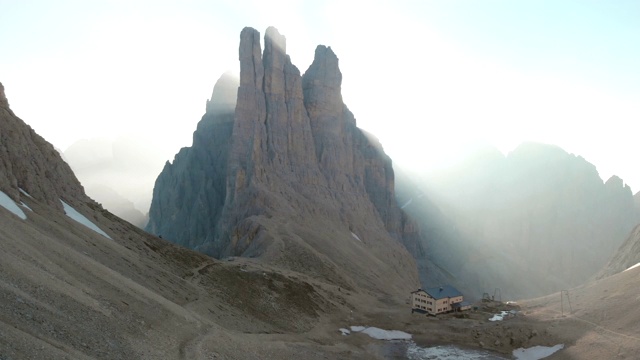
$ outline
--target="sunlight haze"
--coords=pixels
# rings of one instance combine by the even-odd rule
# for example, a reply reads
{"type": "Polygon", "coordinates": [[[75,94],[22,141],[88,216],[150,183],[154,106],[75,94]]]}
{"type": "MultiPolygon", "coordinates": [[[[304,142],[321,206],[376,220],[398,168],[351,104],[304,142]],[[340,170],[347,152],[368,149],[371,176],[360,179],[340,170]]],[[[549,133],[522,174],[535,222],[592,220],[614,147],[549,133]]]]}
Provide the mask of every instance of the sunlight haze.
{"type": "MultiPolygon", "coordinates": [[[[181,147],[188,146],[216,80],[226,70],[237,71],[239,33],[247,25],[264,33],[268,26],[275,26],[285,36],[293,64],[303,73],[312,61],[317,44],[330,45],[340,59],[344,101],[357,118],[358,126],[376,135],[396,164],[423,172],[449,164],[477,144],[491,144],[506,153],[525,140],[554,144],[595,164],[603,180],[616,173],[636,191],[640,190],[640,170],[636,165],[640,146],[635,138],[635,125],[640,118],[640,22],[640,1],[597,2],[593,1],[328,1],[324,2],[272,1],[26,1],[0,0],[0,76],[13,112],[62,152],[81,139],[138,139],[148,161],[145,171],[149,172],[140,188],[147,186],[181,147]]],[[[146,204],[137,204],[144,213],[146,204]]]]}

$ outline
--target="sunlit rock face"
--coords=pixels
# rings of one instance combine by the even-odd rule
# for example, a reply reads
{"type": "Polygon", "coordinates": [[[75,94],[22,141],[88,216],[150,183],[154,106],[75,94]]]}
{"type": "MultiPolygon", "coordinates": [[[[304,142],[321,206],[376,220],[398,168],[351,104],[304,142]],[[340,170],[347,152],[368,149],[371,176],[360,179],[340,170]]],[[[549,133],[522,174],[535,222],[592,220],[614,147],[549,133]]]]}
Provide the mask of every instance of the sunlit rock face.
{"type": "Polygon", "coordinates": [[[21,196],[26,196],[18,190],[22,189],[38,200],[43,201],[49,205],[62,211],[61,198],[71,204],[78,204],[78,202],[90,202],[89,198],[84,194],[84,190],[66,162],[64,162],[57,150],[14,114],[10,107],[4,92],[4,87],[0,83],[0,189],[15,201],[20,201],[21,196]]]}
{"type": "Polygon", "coordinates": [[[172,163],[167,163],[155,184],[148,230],[174,242],[203,251],[216,257],[241,256],[255,257],[347,287],[359,287],[401,296],[419,285],[415,262],[403,245],[418,246],[416,229],[395,203],[392,162],[384,153],[378,141],[358,128],[354,116],[342,102],[340,73],[337,57],[329,47],[317,47],[313,63],[303,77],[286,53],[286,39],[274,28],[267,29],[262,52],[259,31],[246,27],[240,34],[239,60],[241,69],[239,81],[227,91],[237,93],[235,110],[214,113],[216,100],[212,98],[194,136],[193,146],[181,150],[172,163]]]}

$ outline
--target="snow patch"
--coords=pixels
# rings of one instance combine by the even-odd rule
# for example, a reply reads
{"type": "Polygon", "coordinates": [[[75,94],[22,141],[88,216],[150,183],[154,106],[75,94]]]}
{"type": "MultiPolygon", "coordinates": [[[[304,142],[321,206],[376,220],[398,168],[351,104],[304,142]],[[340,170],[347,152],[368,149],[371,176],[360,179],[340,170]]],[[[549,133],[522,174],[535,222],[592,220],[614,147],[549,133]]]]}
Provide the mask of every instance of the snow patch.
{"type": "Polygon", "coordinates": [[[4,192],[0,191],[0,206],[4,207],[6,209],[22,219],[24,220],[28,219],[26,215],[18,205],[7,195],[4,192]]]}
{"type": "Polygon", "coordinates": [[[356,233],[351,232],[352,237],[353,237],[357,240],[361,242],[363,241],[355,234],[356,233]]]}
{"type": "Polygon", "coordinates": [[[411,204],[413,199],[411,197],[405,204],[401,206],[401,209],[403,209],[409,205],[411,204]]]}
{"type": "Polygon", "coordinates": [[[340,328],[339,330],[343,336],[350,335],[350,330],[349,330],[345,328],[340,328]]]}
{"type": "Polygon", "coordinates": [[[34,211],[27,205],[23,202],[21,202],[20,205],[21,206],[31,211],[32,212],[34,211]]]}
{"type": "Polygon", "coordinates": [[[456,360],[460,359],[481,360],[490,360],[502,359],[494,355],[482,350],[469,350],[458,348],[454,346],[439,346],[424,348],[417,346],[415,343],[411,342],[406,351],[407,359],[414,360],[430,359],[445,360],[456,360]]]}
{"type": "Polygon", "coordinates": [[[92,222],[69,205],[63,201],[60,200],[63,205],[64,209],[66,215],[77,222],[85,226],[103,236],[109,239],[113,239],[92,222]]]}
{"type": "Polygon", "coordinates": [[[19,191],[23,194],[30,198],[32,198],[26,191],[21,188],[19,188],[19,191]]]}
{"type": "Polygon", "coordinates": [[[634,269],[635,268],[639,266],[640,266],[640,263],[638,263],[630,267],[623,271],[623,272],[634,269]]]}
{"type": "Polygon", "coordinates": [[[545,358],[560,350],[564,348],[564,344],[559,344],[552,347],[539,346],[535,346],[527,349],[521,348],[513,350],[513,356],[518,360],[537,360],[545,358]]]}
{"type": "Polygon", "coordinates": [[[375,327],[351,326],[351,331],[356,332],[361,332],[368,335],[372,338],[382,340],[410,340],[412,337],[412,335],[402,331],[394,330],[386,330],[375,327]]]}
{"type": "Polygon", "coordinates": [[[495,314],[491,319],[490,317],[489,321],[501,321],[510,313],[507,311],[501,311],[501,313],[499,314],[495,314]]]}

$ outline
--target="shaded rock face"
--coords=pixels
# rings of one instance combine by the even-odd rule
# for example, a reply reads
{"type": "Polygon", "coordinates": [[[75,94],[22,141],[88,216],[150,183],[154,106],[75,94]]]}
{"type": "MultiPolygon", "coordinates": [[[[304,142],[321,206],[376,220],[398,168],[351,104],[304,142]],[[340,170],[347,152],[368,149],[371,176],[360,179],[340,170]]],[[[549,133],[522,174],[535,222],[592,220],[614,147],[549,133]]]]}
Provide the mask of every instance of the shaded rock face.
{"type": "Polygon", "coordinates": [[[78,202],[89,202],[90,200],[85,194],[83,188],[68,165],[63,160],[57,150],[14,114],[11,110],[4,92],[4,88],[0,83],[0,191],[4,192],[15,201],[20,201],[20,197],[25,195],[20,192],[20,187],[36,199],[40,200],[57,209],[63,210],[59,198],[71,204],[78,202]]]}
{"type": "Polygon", "coordinates": [[[330,48],[318,45],[313,63],[303,77],[286,53],[286,39],[274,28],[267,29],[262,53],[259,32],[246,27],[240,34],[239,58],[241,71],[237,91],[236,111],[211,114],[215,106],[210,107],[195,131],[193,147],[180,150],[172,164],[168,163],[157,179],[147,229],[177,243],[203,251],[217,257],[234,256],[256,257],[348,287],[357,286],[395,295],[402,294],[418,285],[415,263],[402,244],[415,242],[418,232],[395,203],[392,162],[384,153],[378,141],[358,128],[353,115],[342,102],[340,73],[337,57],[330,48]]]}
{"type": "MultiPolygon", "coordinates": [[[[234,120],[233,106],[226,106],[215,108],[216,99],[212,98],[208,103],[207,111],[199,123],[193,137],[193,146],[189,148],[182,148],[175,157],[173,164],[168,162],[157,179],[154,187],[152,205],[150,209],[147,230],[168,239],[180,239],[179,244],[192,248],[196,248],[214,239],[213,232],[219,222],[226,196],[226,186],[225,175],[227,171],[227,162],[234,120]]],[[[224,76],[216,84],[214,92],[225,95],[237,93],[238,80],[224,76]]]]}
{"type": "MultiPolygon", "coordinates": [[[[428,259],[440,268],[450,281],[479,295],[500,288],[504,298],[519,298],[539,296],[582,284],[597,273],[621,244],[635,224],[634,202],[630,188],[618,177],[613,177],[605,182],[601,180],[594,165],[557,147],[543,144],[528,143],[520,146],[506,156],[497,151],[487,151],[436,179],[423,189],[441,210],[443,215],[439,220],[424,210],[427,206],[416,200],[404,209],[423,224],[429,224],[433,228],[423,230],[428,234],[424,246],[429,248],[428,259]]],[[[438,272],[431,272],[428,277],[436,276],[438,272]]]]}

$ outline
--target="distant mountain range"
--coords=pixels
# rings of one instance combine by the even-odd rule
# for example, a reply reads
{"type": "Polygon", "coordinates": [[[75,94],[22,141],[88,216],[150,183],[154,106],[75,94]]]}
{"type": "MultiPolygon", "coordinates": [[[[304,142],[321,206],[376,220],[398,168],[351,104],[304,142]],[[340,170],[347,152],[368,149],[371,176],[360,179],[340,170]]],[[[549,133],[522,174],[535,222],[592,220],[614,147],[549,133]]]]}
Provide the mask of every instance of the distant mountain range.
{"type": "Polygon", "coordinates": [[[411,191],[428,195],[419,199],[415,197],[404,209],[420,223],[436,229],[437,236],[427,236],[425,246],[429,259],[447,272],[450,281],[473,290],[477,295],[483,292],[494,293],[498,287],[503,296],[518,298],[539,296],[581,284],[596,274],[606,263],[638,221],[636,207],[630,188],[615,176],[603,183],[594,166],[581,157],[570,154],[555,146],[526,142],[505,156],[495,148],[486,148],[478,151],[465,161],[450,169],[419,180],[404,178],[397,183],[404,195],[398,202],[407,202],[411,191]],[[426,209],[434,205],[440,210],[438,220],[426,209]],[[433,202],[425,205],[425,199],[433,202]]]}

